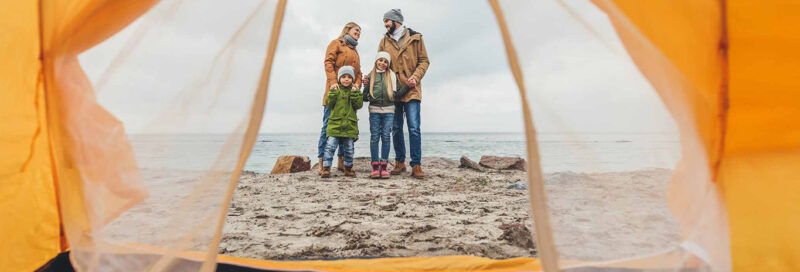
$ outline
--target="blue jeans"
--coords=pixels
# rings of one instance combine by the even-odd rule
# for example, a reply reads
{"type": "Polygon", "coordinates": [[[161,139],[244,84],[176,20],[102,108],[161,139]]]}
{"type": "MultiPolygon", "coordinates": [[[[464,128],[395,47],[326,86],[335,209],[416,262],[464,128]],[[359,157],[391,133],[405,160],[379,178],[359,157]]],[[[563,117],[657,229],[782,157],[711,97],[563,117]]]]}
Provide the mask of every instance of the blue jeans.
{"type": "Polygon", "coordinates": [[[334,154],[338,146],[340,146],[339,149],[340,155],[343,151],[344,155],[344,165],[348,167],[353,166],[354,147],[355,138],[332,137],[328,137],[326,144],[323,161],[323,167],[331,167],[334,154]]]}
{"type": "MultiPolygon", "coordinates": [[[[323,125],[321,131],[320,137],[318,143],[318,158],[323,158],[325,150],[326,144],[328,138],[326,134],[328,120],[331,113],[331,109],[327,107],[323,106],[324,110],[323,121],[323,125]]],[[[344,156],[344,152],[340,149],[338,155],[340,157],[344,156]]]]}
{"type": "Polygon", "coordinates": [[[395,108],[393,132],[393,142],[395,150],[395,160],[398,162],[405,162],[406,157],[405,148],[405,143],[403,129],[403,125],[404,113],[407,121],[409,135],[410,155],[411,159],[410,166],[421,165],[421,143],[420,120],[420,100],[412,100],[408,102],[395,102],[395,108]]]}
{"type": "Polygon", "coordinates": [[[370,146],[371,160],[372,162],[381,161],[388,161],[390,146],[390,140],[394,117],[394,113],[369,113],[370,129],[370,146]],[[379,142],[381,142],[380,153],[380,159],[379,156],[379,142]]]}

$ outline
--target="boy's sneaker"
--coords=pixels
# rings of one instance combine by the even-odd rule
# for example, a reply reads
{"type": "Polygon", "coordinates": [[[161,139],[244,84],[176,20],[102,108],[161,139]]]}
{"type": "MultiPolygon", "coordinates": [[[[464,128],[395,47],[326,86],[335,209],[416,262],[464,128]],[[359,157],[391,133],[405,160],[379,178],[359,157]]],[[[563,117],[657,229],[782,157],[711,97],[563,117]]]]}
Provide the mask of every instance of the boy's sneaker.
{"type": "Polygon", "coordinates": [[[330,167],[323,167],[322,166],[320,174],[322,178],[329,178],[331,173],[330,172],[330,167]]]}
{"type": "Polygon", "coordinates": [[[380,163],[379,170],[380,168],[380,177],[384,179],[388,179],[390,177],[390,173],[387,171],[388,163],[389,162],[383,161],[380,163]]]}
{"type": "Polygon", "coordinates": [[[381,172],[383,164],[380,162],[375,161],[371,163],[372,169],[372,171],[370,177],[373,179],[381,178],[381,172]]]}
{"type": "Polygon", "coordinates": [[[344,175],[350,177],[356,177],[356,175],[353,169],[353,166],[345,166],[344,169],[344,175]]]}

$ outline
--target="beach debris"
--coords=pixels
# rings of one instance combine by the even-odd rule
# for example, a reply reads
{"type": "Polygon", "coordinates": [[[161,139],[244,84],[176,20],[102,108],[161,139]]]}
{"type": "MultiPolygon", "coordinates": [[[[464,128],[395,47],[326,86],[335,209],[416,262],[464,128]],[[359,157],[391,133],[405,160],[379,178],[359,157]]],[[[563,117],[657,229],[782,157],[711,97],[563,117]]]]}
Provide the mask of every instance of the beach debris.
{"type": "Polygon", "coordinates": [[[337,233],[341,233],[342,231],[339,226],[340,225],[335,225],[333,226],[326,226],[315,228],[310,230],[305,234],[308,236],[323,237],[330,236],[337,233]]]}
{"type": "Polygon", "coordinates": [[[513,245],[525,248],[534,248],[535,245],[532,239],[532,234],[530,230],[523,224],[501,224],[499,227],[503,232],[499,238],[498,236],[498,240],[503,240],[513,245]]]}
{"type": "Polygon", "coordinates": [[[407,236],[406,237],[416,234],[425,233],[435,229],[437,229],[437,227],[430,225],[426,224],[425,226],[418,226],[412,227],[410,231],[405,232],[403,236],[407,236]]]}
{"type": "Polygon", "coordinates": [[[523,183],[514,183],[508,186],[507,185],[507,189],[525,190],[527,189],[527,184],[523,183]]]}
{"type": "Polygon", "coordinates": [[[289,155],[287,156],[280,156],[277,160],[270,174],[281,174],[294,173],[311,170],[310,160],[308,156],[299,156],[289,155]]]}
{"type": "Polygon", "coordinates": [[[380,209],[380,210],[385,211],[393,211],[397,210],[397,203],[390,203],[392,204],[384,205],[379,205],[380,209]]]}
{"type": "Polygon", "coordinates": [[[519,157],[510,157],[488,156],[485,155],[481,157],[479,164],[484,167],[499,170],[515,170],[526,171],[526,165],[525,160],[519,157]]]}
{"type": "Polygon", "coordinates": [[[465,156],[460,157],[460,163],[459,168],[466,168],[475,170],[480,172],[484,172],[483,171],[479,164],[474,161],[471,160],[465,156]]]}

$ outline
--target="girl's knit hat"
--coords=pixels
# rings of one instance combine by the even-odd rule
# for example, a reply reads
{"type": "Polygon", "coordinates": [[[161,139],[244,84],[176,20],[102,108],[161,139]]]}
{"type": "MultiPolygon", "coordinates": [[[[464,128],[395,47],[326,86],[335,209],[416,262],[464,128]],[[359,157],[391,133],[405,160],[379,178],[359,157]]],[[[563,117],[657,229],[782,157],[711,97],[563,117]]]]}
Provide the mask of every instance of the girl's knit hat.
{"type": "Polygon", "coordinates": [[[384,51],[379,51],[381,52],[378,52],[375,59],[376,61],[381,58],[385,58],[390,64],[391,62],[391,58],[388,52],[384,51]]]}
{"type": "Polygon", "coordinates": [[[343,66],[339,68],[338,72],[337,79],[339,79],[345,74],[347,74],[351,76],[351,78],[355,79],[354,68],[351,66],[343,66]]]}

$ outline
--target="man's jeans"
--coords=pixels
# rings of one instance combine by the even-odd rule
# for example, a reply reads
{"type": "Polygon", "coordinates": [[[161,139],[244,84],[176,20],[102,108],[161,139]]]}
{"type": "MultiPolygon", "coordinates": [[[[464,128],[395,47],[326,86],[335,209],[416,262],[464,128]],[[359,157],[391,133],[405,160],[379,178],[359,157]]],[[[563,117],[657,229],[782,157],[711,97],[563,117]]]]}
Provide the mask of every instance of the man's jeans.
{"type": "Polygon", "coordinates": [[[410,166],[421,165],[421,143],[420,120],[420,100],[412,100],[408,102],[395,102],[395,108],[393,132],[393,143],[395,150],[395,160],[398,162],[405,162],[406,157],[405,150],[405,143],[403,129],[403,120],[405,115],[408,127],[410,147],[410,155],[411,159],[410,166]]]}
{"type": "Polygon", "coordinates": [[[325,149],[323,163],[323,167],[331,167],[334,154],[338,145],[340,154],[343,152],[344,154],[344,164],[347,168],[353,165],[354,148],[354,138],[334,137],[328,137],[325,149]]]}
{"type": "Polygon", "coordinates": [[[370,146],[371,160],[372,162],[383,161],[388,161],[390,149],[390,140],[392,128],[394,120],[394,113],[369,113],[370,129],[370,146]],[[379,156],[379,142],[381,142],[380,151],[380,159],[379,156]]]}
{"type": "MultiPolygon", "coordinates": [[[[325,150],[326,144],[328,138],[326,134],[328,120],[331,113],[331,109],[327,107],[323,106],[324,110],[323,121],[323,125],[321,131],[320,137],[318,143],[318,158],[323,158],[325,150]]],[[[340,157],[344,156],[344,152],[340,149],[338,155],[340,157]]]]}

